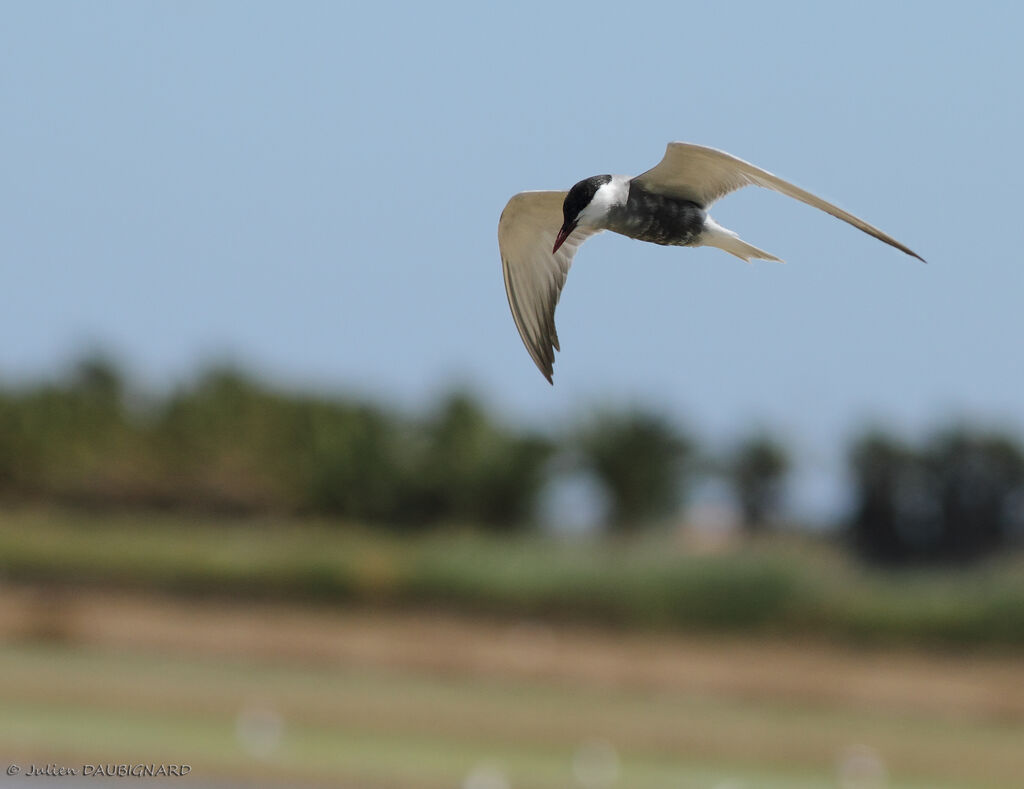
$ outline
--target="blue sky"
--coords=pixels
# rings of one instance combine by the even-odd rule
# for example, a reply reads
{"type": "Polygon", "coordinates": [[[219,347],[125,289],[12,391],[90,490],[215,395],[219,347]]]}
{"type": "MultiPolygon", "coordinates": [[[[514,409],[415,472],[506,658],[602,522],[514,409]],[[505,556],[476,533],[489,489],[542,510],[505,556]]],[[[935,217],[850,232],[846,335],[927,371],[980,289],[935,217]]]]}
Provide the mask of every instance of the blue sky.
{"type": "Polygon", "coordinates": [[[832,4],[516,3],[494,10],[477,3],[397,4],[208,2],[34,3],[7,4],[0,34],[0,251],[0,377],[8,381],[50,374],[85,347],[105,347],[154,387],[182,380],[208,359],[233,358],[278,382],[374,394],[407,408],[421,408],[456,381],[470,384],[511,418],[550,425],[606,401],[656,406],[709,440],[722,442],[756,424],[777,427],[801,450],[803,497],[826,499],[842,442],[865,421],[879,421],[913,436],[950,417],[1024,426],[1024,287],[1019,239],[1024,111],[1020,98],[1022,9],[1011,4],[891,3],[832,4]],[[597,172],[639,173],[653,165],[673,138],[723,148],[833,200],[894,235],[929,260],[926,266],[817,211],[764,190],[743,190],[714,207],[715,219],[788,263],[747,265],[715,249],[662,249],[606,234],[587,243],[578,255],[557,315],[561,345],[552,389],[535,369],[516,333],[505,299],[496,242],[496,221],[509,195],[524,189],[563,188],[597,172]]]}

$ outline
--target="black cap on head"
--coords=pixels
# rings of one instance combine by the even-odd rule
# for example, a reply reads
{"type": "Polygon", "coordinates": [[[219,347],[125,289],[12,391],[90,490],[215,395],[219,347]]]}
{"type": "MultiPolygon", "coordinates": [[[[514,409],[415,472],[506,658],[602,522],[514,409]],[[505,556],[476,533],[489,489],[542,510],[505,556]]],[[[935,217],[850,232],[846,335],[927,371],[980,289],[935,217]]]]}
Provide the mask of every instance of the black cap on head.
{"type": "Polygon", "coordinates": [[[598,175],[583,180],[574,185],[568,193],[563,203],[563,224],[557,236],[552,252],[555,253],[576,226],[579,215],[590,203],[600,187],[611,181],[612,175],[598,175]]]}
{"type": "Polygon", "coordinates": [[[598,189],[612,180],[612,175],[598,175],[583,180],[574,185],[568,193],[563,203],[563,217],[566,223],[575,222],[581,212],[592,200],[598,189]]]}

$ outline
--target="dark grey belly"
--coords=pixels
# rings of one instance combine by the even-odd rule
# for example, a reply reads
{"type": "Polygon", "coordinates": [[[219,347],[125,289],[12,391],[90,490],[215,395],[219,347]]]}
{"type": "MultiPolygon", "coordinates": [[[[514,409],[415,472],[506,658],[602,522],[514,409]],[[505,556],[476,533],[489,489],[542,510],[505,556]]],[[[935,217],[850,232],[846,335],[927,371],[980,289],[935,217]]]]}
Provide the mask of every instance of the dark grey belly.
{"type": "Polygon", "coordinates": [[[632,183],[626,205],[613,208],[608,215],[607,229],[635,239],[663,245],[689,245],[695,241],[703,229],[706,213],[700,206],[693,202],[671,198],[645,190],[632,183]]]}

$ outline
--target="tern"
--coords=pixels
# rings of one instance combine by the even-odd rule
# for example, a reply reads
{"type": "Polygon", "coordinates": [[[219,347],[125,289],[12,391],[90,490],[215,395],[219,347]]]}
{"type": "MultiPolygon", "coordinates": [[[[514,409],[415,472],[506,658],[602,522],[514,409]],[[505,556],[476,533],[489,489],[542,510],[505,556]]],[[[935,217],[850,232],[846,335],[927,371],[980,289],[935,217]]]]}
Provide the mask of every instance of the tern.
{"type": "Polygon", "coordinates": [[[554,350],[560,350],[554,323],[554,312],[575,253],[584,240],[604,230],[660,245],[717,247],[746,261],[756,258],[778,261],[782,260],[741,240],[737,234],[717,224],[707,213],[713,202],[749,184],[771,189],[819,209],[904,252],[923,261],[918,254],[864,220],[756,166],[720,150],[684,142],[670,142],[661,163],[638,176],[599,175],[584,179],[567,191],[524,191],[510,198],[499,219],[498,237],[506,291],[513,318],[529,354],[549,383],[553,383],[554,350]]]}

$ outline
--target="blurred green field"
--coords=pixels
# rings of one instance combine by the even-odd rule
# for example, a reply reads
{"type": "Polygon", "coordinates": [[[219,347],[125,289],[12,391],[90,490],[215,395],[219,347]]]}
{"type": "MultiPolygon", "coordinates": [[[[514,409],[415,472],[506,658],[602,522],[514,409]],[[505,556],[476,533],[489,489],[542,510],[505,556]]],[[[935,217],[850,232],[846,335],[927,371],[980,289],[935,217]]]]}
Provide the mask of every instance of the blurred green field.
{"type": "Polygon", "coordinates": [[[662,533],[609,541],[482,535],[456,529],[403,538],[327,521],[217,520],[171,515],[97,514],[38,508],[0,511],[0,758],[25,762],[190,762],[194,781],[424,789],[721,787],[988,788],[1014,786],[1024,772],[1024,679],[1019,658],[1024,638],[1024,564],[1020,556],[969,569],[887,574],[864,570],[829,541],[790,537],[708,545],[683,534],[662,533]]]}
{"type": "Polygon", "coordinates": [[[814,789],[830,787],[1010,787],[1019,776],[1022,729],[1019,722],[938,716],[924,712],[891,713],[713,694],[657,692],[641,688],[431,673],[360,666],[187,656],[9,643],[0,650],[0,735],[5,759],[65,763],[182,761],[192,766],[191,780],[327,784],[350,787],[583,787],[626,786],[638,789],[740,787],[814,789]],[[495,773],[507,782],[494,784],[495,773]]]}
{"type": "Polygon", "coordinates": [[[88,515],[62,510],[30,509],[0,511],[0,574],[15,581],[89,585],[190,594],[206,594],[335,604],[357,602],[388,606],[436,606],[464,612],[588,622],[637,628],[808,636],[852,642],[1009,648],[1024,646],[1024,557],[1019,554],[968,568],[886,572],[866,570],[829,541],[793,537],[741,542],[711,552],[695,549],[681,536],[664,533],[606,541],[564,540],[541,536],[498,537],[453,529],[428,535],[399,537],[332,522],[263,519],[228,521],[152,514],[88,515]]]}

